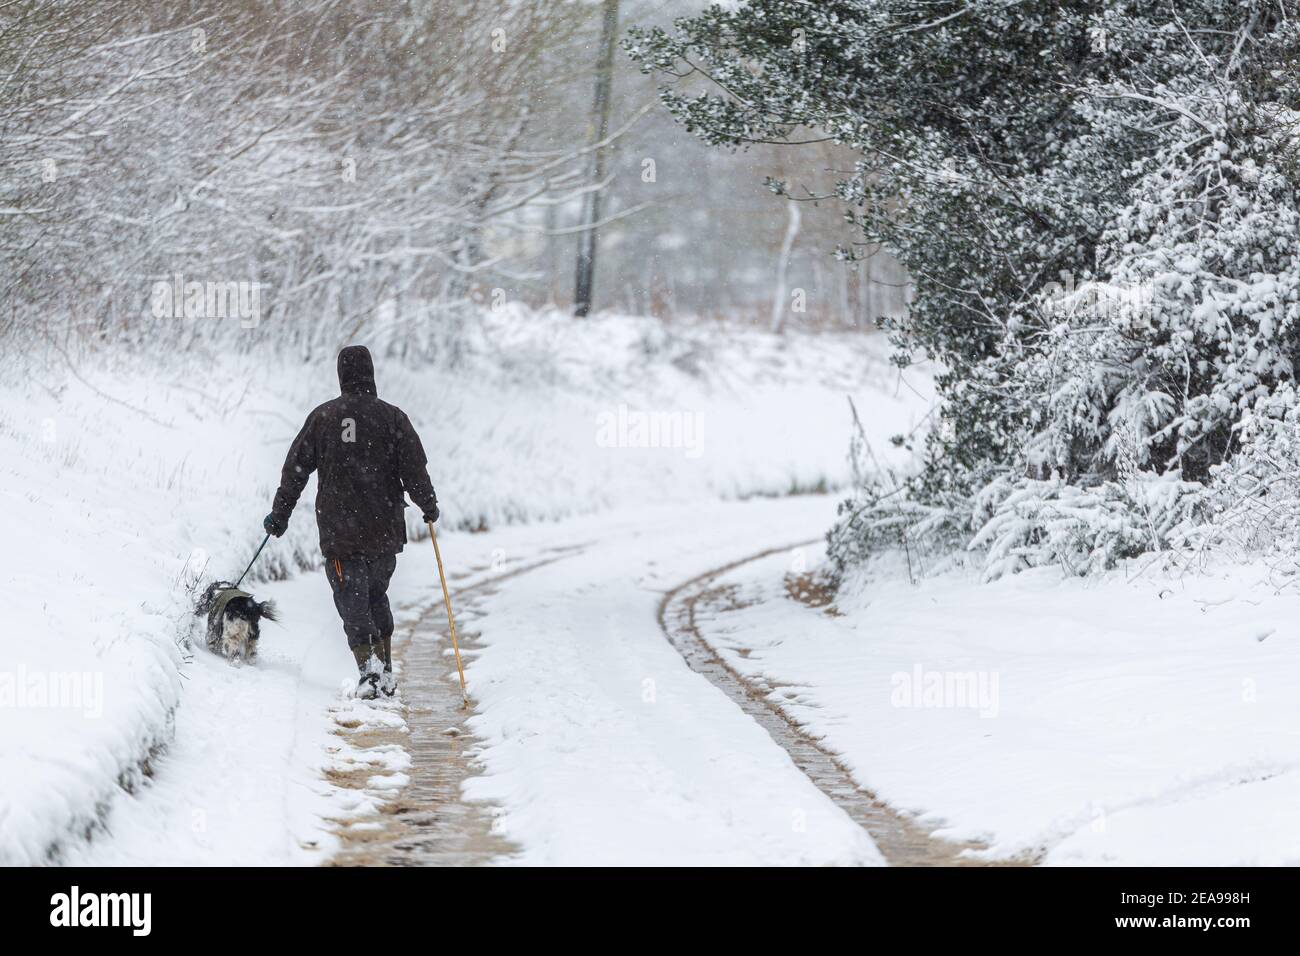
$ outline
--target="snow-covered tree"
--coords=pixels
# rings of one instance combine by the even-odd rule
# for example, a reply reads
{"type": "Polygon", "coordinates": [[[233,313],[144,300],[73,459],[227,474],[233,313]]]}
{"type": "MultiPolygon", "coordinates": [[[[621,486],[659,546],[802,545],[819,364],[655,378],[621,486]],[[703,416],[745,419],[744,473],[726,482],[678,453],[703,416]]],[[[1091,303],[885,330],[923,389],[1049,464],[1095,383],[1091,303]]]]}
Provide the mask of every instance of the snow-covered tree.
{"type": "MultiPolygon", "coordinates": [[[[1247,406],[1293,372],[1296,253],[1293,121],[1296,11],[1289,4],[1203,0],[1156,5],[1128,0],[1077,2],[866,0],[811,5],[790,0],[753,0],[678,22],[673,32],[643,31],[629,45],[645,67],[669,79],[663,99],[679,119],[710,142],[732,146],[826,136],[860,151],[856,174],[841,182],[837,195],[867,244],[882,244],[899,256],[916,283],[916,300],[906,320],[893,323],[902,361],[921,352],[938,363],[943,402],[925,448],[925,468],[900,488],[868,478],[848,503],[831,543],[842,563],[851,563],[884,538],[946,532],[948,543],[991,540],[975,532],[1024,500],[1025,482],[1063,482],[1087,488],[1133,481],[1120,465],[1171,476],[1183,493],[1234,450],[1233,426],[1247,406]],[[675,78],[700,74],[711,82],[702,95],[683,95],[675,78]]],[[[1150,522],[1135,503],[1131,543],[1106,550],[1112,557],[1153,545],[1150,522]]],[[[1018,548],[1053,538],[1048,529],[1030,524],[1018,548]]]]}
{"type": "Polygon", "coordinates": [[[485,236],[540,198],[562,201],[583,187],[581,150],[536,150],[526,140],[535,98],[564,61],[564,46],[582,11],[540,0],[497,0],[469,5],[438,0],[381,3],[368,0],[189,0],[179,3],[102,4],[88,0],[17,0],[0,8],[0,263],[7,324],[61,343],[84,343],[88,337],[168,345],[246,347],[271,341],[310,351],[367,330],[374,345],[427,353],[465,320],[466,306],[508,270],[485,236]],[[233,323],[179,322],[150,314],[150,291],[179,273],[188,280],[259,284],[264,315],[254,330],[233,323]]]}

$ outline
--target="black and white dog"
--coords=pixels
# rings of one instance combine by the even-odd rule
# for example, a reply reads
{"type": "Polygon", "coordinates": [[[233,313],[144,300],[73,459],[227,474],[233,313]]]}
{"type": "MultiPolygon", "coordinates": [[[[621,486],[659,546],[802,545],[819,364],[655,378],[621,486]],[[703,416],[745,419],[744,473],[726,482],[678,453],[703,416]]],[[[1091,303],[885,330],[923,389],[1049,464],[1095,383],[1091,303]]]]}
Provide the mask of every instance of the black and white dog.
{"type": "Polygon", "coordinates": [[[263,619],[275,621],[277,617],[273,602],[258,602],[248,593],[238,589],[229,583],[217,581],[209,585],[195,608],[195,616],[207,615],[207,629],[206,642],[209,649],[225,657],[233,663],[244,661],[252,662],[256,656],[260,635],[259,622],[263,619]]]}

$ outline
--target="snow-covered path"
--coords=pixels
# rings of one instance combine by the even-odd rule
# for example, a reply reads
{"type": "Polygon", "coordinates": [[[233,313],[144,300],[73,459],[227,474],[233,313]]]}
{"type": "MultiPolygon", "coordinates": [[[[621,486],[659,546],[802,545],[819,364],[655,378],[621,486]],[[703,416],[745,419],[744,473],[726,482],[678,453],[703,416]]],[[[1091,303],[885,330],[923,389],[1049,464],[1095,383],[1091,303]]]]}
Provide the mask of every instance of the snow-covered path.
{"type": "MultiPolygon", "coordinates": [[[[444,557],[454,564],[528,565],[545,549],[572,547],[565,558],[540,565],[485,598],[477,636],[466,641],[470,688],[478,710],[468,724],[481,742],[483,773],[467,781],[467,798],[490,802],[498,808],[497,831],[521,848],[516,861],[533,864],[875,864],[884,862],[869,836],[809,780],[767,732],[686,663],[658,628],[657,609],[664,592],[684,580],[777,541],[802,538],[826,524],[834,502],[812,497],[634,510],[550,526],[533,526],[447,540],[444,557]]],[[[401,587],[432,590],[430,562],[406,558],[401,587]]]]}
{"type": "MultiPolygon", "coordinates": [[[[446,535],[442,547],[456,593],[490,578],[504,579],[477,597],[465,620],[464,649],[475,713],[466,723],[478,740],[480,773],[465,780],[466,800],[490,804],[495,834],[519,850],[500,861],[540,864],[881,864],[882,857],[866,832],[814,785],[764,729],[688,665],[661,632],[656,614],[664,592],[690,578],[777,542],[805,538],[827,524],[834,502],[823,496],[631,509],[558,523],[513,527],[478,535],[446,535]]],[[[92,864],[323,863],[337,846],[335,822],[364,801],[324,778],[339,747],[330,713],[347,707],[338,690],[351,668],[323,579],[309,574],[269,588],[291,625],[268,633],[259,664],[236,669],[202,652],[187,688],[214,699],[178,710],[178,733],[139,794],[123,798],[108,820],[109,833],[70,859],[92,864]],[[196,714],[224,713],[219,726],[195,726],[196,714]]],[[[391,594],[405,624],[441,603],[428,542],[413,542],[400,559],[391,594]]],[[[449,676],[455,671],[440,628],[420,630],[405,656],[441,653],[449,676]]]]}
{"type": "MultiPolygon", "coordinates": [[[[76,376],[55,368],[5,383],[0,448],[10,470],[3,488],[9,536],[23,545],[4,552],[0,574],[10,580],[4,646],[10,668],[0,679],[0,745],[11,773],[0,793],[4,862],[311,863],[335,851],[331,820],[352,820],[366,808],[335,785],[367,766],[401,774],[398,758],[362,762],[336,733],[357,716],[338,691],[353,669],[321,574],[299,570],[319,560],[310,484],[285,537],[267,546],[249,579],[258,596],[281,604],[284,624],[266,627],[259,665],[236,670],[205,652],[184,650],[195,578],[236,578],[254,552],[286,449],[304,412],[335,391],[332,355],[305,364],[269,352],[255,372],[233,357],[121,358],[76,376]],[[16,684],[60,687],[74,679],[89,689],[65,706],[3,706],[16,684]]],[[[581,560],[601,565],[624,543],[655,546],[617,556],[605,575],[621,575],[605,611],[644,628],[636,643],[665,643],[655,628],[653,594],[626,583],[635,576],[662,590],[709,566],[691,552],[732,560],[783,539],[760,517],[781,503],[710,504],[842,484],[849,478],[844,445],[851,423],[846,394],[872,410],[873,437],[912,433],[928,407],[887,361],[884,338],[858,335],[768,336],[728,327],[666,332],[649,320],[503,322],[484,323],[483,340],[456,370],[383,363],[381,393],[408,409],[435,461],[432,471],[445,507],[449,572],[462,576],[472,566],[510,565],[559,540],[603,543],[581,560]],[[636,413],[708,426],[700,443],[648,448],[636,432],[603,435],[600,423],[636,413]],[[709,523],[716,514],[758,515],[735,530],[709,523]],[[489,534],[453,533],[466,527],[491,527],[489,534]],[[656,581],[652,560],[667,568],[656,581]]],[[[399,564],[394,603],[420,610],[439,600],[427,542],[413,543],[399,564]]],[[[483,611],[493,619],[484,640],[502,641],[497,603],[535,587],[557,592],[606,578],[584,568],[513,583],[483,611]]],[[[800,538],[820,534],[832,516],[825,500],[797,521],[800,538]]],[[[526,598],[504,620],[534,620],[526,598]]]]}
{"type": "Polygon", "coordinates": [[[323,863],[337,853],[340,825],[348,837],[336,862],[587,864],[872,864],[974,861],[1115,862],[1291,862],[1295,857],[1282,809],[1294,791],[1294,661],[1284,633],[1297,597],[1260,595],[1247,568],[1176,594],[1164,583],[1062,581],[1041,573],[983,586],[956,575],[915,586],[882,578],[845,617],[830,617],[790,593],[790,582],[822,560],[821,548],[771,550],[814,538],[829,523],[834,499],[813,496],[648,507],[442,538],[460,623],[474,713],[463,722],[473,739],[439,736],[462,718],[431,548],[414,541],[400,559],[392,593],[402,626],[407,714],[345,699],[351,665],[321,576],[305,575],[267,589],[293,624],[269,632],[259,664],[237,670],[202,652],[193,663],[173,742],[138,795],[122,798],[107,821],[110,834],[71,859],[89,863],[323,863]],[[691,625],[739,678],[817,742],[840,775],[820,775],[783,733],[664,635],[696,589],[704,599],[688,608],[691,625]],[[898,684],[916,671],[998,677],[990,701],[898,701],[898,684]],[[966,841],[986,843],[989,853],[957,857],[966,841]],[[388,798],[389,827],[374,812],[388,798]]]}
{"type": "MultiPolygon", "coordinates": [[[[1300,671],[1294,643],[1299,595],[1279,591],[1259,565],[1223,566],[1185,575],[1138,574],[1142,565],[1083,580],[1050,568],[983,585],[976,574],[953,572],[917,582],[883,573],[837,595],[834,612],[797,598],[788,562],[776,555],[748,562],[717,579],[726,599],[701,603],[695,624],[727,665],[770,694],[786,715],[838,756],[858,783],[937,830],[941,838],[984,842],[994,859],[1026,858],[1048,865],[1284,865],[1296,863],[1300,834],[1292,809],[1300,786],[1296,700],[1300,671]]],[[[823,548],[809,548],[805,563],[814,583],[823,548]]]]}

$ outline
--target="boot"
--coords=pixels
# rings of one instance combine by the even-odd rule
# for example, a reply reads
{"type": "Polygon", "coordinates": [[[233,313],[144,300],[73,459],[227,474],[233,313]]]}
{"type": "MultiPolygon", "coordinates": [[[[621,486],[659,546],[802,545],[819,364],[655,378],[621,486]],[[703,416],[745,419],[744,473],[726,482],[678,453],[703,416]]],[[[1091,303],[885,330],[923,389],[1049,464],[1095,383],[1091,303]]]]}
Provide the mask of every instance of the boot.
{"type": "Polygon", "coordinates": [[[359,673],[356,695],[359,699],[370,700],[376,698],[383,667],[382,663],[374,653],[374,646],[366,644],[352,648],[359,673]]]}
{"type": "Polygon", "coordinates": [[[391,635],[382,637],[381,644],[376,646],[376,650],[382,650],[381,656],[383,668],[379,686],[382,693],[388,697],[394,696],[397,688],[395,677],[392,669],[391,652],[391,635]]]}

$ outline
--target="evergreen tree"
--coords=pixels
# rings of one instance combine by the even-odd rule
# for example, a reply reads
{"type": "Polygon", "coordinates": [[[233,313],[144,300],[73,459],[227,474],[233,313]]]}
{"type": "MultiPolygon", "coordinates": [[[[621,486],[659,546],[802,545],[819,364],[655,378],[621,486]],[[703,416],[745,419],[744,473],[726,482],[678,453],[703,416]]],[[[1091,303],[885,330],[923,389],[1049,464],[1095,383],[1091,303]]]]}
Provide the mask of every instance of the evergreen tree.
{"type": "MultiPolygon", "coordinates": [[[[901,491],[864,481],[831,540],[842,564],[861,558],[882,534],[948,531],[966,539],[990,521],[1023,482],[1062,481],[1086,488],[1133,481],[1132,468],[1201,482],[1233,449],[1234,426],[1249,404],[1293,372],[1296,262],[1294,146],[1295,5],[1231,0],[1022,2],[1007,0],[848,0],[812,5],[792,0],[751,0],[732,10],[715,7],[666,31],[634,32],[628,48],[644,67],[674,80],[664,87],[664,103],[688,127],[719,146],[808,139],[810,129],[861,152],[855,175],[840,183],[837,198],[867,244],[881,243],[901,259],[916,283],[915,303],[906,321],[893,323],[901,361],[922,351],[940,367],[940,421],[927,440],[924,469],[901,491]],[[710,81],[703,92],[690,91],[673,78],[703,74],[710,81]]],[[[1145,531],[1105,560],[1153,545],[1145,531]]],[[[1021,553],[1050,536],[1026,530],[1021,553]]]]}

